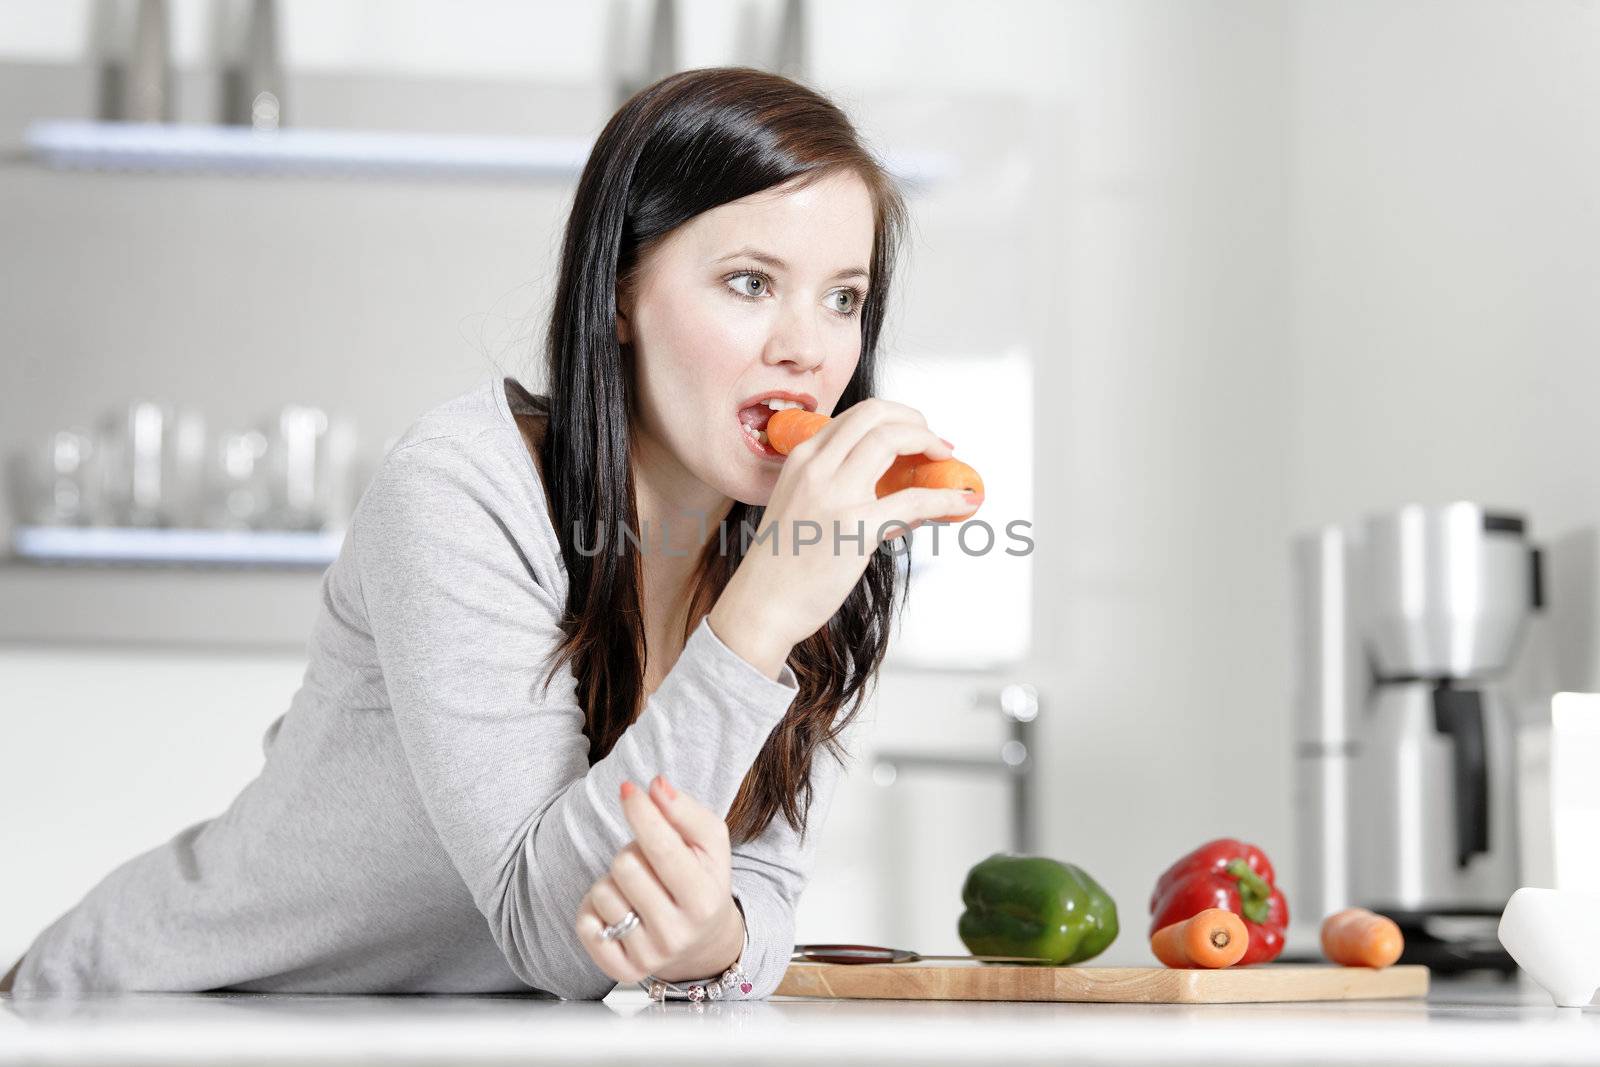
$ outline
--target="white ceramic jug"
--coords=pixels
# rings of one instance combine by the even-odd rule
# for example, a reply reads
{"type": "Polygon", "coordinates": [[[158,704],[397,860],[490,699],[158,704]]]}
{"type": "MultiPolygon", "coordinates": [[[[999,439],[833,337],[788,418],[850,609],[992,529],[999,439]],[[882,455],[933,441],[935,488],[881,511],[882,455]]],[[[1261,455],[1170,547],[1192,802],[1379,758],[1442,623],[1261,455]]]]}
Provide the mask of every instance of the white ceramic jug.
{"type": "Polygon", "coordinates": [[[1520,967],[1553,996],[1558,1007],[1582,1007],[1590,1003],[1600,985],[1600,893],[1525,887],[1514,892],[1503,913],[1498,930],[1498,938],[1520,967]]]}

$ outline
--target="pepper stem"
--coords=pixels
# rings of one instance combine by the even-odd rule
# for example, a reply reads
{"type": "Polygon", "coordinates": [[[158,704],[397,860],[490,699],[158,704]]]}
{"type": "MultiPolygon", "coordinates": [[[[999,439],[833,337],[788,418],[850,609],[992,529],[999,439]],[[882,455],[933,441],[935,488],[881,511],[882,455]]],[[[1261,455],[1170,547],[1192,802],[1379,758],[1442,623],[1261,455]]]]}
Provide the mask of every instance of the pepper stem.
{"type": "Polygon", "coordinates": [[[1272,889],[1261,876],[1249,868],[1244,859],[1240,858],[1230,862],[1226,868],[1226,872],[1237,880],[1241,899],[1241,909],[1245,918],[1257,923],[1265,923],[1268,917],[1268,906],[1272,889]]]}

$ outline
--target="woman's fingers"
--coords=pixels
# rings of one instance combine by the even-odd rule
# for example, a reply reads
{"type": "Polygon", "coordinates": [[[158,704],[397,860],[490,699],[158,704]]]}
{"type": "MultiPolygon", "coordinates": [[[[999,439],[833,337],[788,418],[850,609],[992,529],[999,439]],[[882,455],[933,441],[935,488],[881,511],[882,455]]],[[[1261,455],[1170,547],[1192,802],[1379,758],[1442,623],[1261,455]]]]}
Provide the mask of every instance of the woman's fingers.
{"type": "Polygon", "coordinates": [[[619,982],[638,981],[651,972],[649,968],[630,958],[620,939],[605,940],[600,936],[608,922],[595,911],[590,897],[586,896],[577,917],[576,928],[580,941],[596,964],[604,973],[619,982]]]}
{"type": "Polygon", "coordinates": [[[616,924],[632,909],[641,921],[630,931],[612,942],[621,945],[628,962],[644,967],[647,971],[667,957],[657,937],[656,928],[633,899],[625,894],[612,875],[608,873],[596,881],[588,893],[595,913],[608,925],[616,924]]]}
{"type": "Polygon", "coordinates": [[[920,412],[904,404],[875,397],[864,399],[834,418],[813,437],[802,443],[791,453],[791,457],[798,455],[805,464],[818,466],[821,473],[831,476],[838,470],[863,436],[880,423],[897,422],[926,428],[926,420],[920,412]],[[806,455],[800,451],[808,446],[814,455],[806,455]]]}
{"type": "Polygon", "coordinates": [[[975,511],[978,505],[967,502],[965,490],[912,487],[897,491],[877,501],[868,518],[868,533],[886,540],[901,536],[915,525],[952,516],[966,515],[975,511]]]}
{"type": "Polygon", "coordinates": [[[730,901],[727,873],[719,879],[716,872],[729,866],[726,824],[702,804],[672,789],[663,776],[657,776],[650,795],[625,783],[621,791],[623,809],[637,836],[617,853],[608,872],[591,886],[576,917],[580,940],[604,972],[620,981],[637,980],[691,950],[721,920],[717,905],[730,901]],[[605,941],[599,936],[605,927],[621,921],[631,909],[641,921],[621,938],[605,941]]]}
{"type": "Polygon", "coordinates": [[[606,974],[617,981],[636,981],[643,977],[648,971],[629,960],[618,940],[603,940],[600,935],[607,922],[594,911],[590,898],[586,896],[577,916],[575,928],[581,942],[595,964],[606,974]]]}
{"type": "Polygon", "coordinates": [[[650,931],[652,944],[663,958],[673,958],[687,948],[689,939],[686,921],[679,908],[660,881],[644,856],[638,842],[633,841],[619,852],[611,867],[611,878],[622,895],[630,902],[642,921],[643,927],[650,931]]]}
{"type": "Polygon", "coordinates": [[[668,823],[676,829],[684,841],[692,846],[697,846],[712,856],[718,856],[730,850],[727,822],[706,806],[686,793],[679,793],[663,775],[657,775],[650,783],[649,794],[668,823]]]}
{"type": "Polygon", "coordinates": [[[645,857],[637,841],[632,841],[618,852],[611,865],[609,877],[618,890],[652,931],[657,940],[661,940],[660,933],[671,925],[677,905],[645,857]]]}
{"type": "Polygon", "coordinates": [[[954,452],[927,426],[900,422],[880,423],[862,436],[840,467],[836,476],[842,484],[865,484],[872,499],[876,499],[874,491],[878,480],[886,473],[899,455],[928,455],[936,459],[950,458],[954,452]]]}
{"type": "Polygon", "coordinates": [[[679,830],[670,824],[653,799],[641,789],[625,790],[622,802],[623,811],[636,836],[636,841],[653,871],[674,901],[681,906],[704,896],[708,888],[708,875],[679,830]]]}

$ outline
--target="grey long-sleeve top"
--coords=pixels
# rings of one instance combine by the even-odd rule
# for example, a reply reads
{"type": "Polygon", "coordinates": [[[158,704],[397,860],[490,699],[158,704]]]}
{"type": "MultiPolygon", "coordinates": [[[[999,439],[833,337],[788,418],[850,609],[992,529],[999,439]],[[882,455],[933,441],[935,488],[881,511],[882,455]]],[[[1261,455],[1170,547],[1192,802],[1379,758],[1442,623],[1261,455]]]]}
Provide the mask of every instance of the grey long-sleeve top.
{"type": "MultiPolygon", "coordinates": [[[[151,991],[476,992],[540,990],[567,999],[599,999],[615,986],[577,941],[574,917],[587,890],[634,835],[620,809],[619,784],[665,774],[679,788],[725,816],[746,773],[799,690],[789,667],[774,681],[734,652],[702,620],[645,709],[606,757],[589,767],[574,674],[566,667],[543,689],[568,589],[565,570],[539,476],[512,413],[529,398],[517,382],[496,377],[418,418],[390,450],[355,509],[340,553],[323,578],[306,673],[287,711],[265,732],[265,766],[224,811],[114,869],[30,945],[16,980],[16,991],[143,990],[151,991]]],[[[748,930],[742,962],[760,998],[776,989],[792,952],[794,917],[841,767],[821,749],[813,759],[810,822],[803,845],[781,814],[751,842],[733,844],[732,888],[748,930]]]]}

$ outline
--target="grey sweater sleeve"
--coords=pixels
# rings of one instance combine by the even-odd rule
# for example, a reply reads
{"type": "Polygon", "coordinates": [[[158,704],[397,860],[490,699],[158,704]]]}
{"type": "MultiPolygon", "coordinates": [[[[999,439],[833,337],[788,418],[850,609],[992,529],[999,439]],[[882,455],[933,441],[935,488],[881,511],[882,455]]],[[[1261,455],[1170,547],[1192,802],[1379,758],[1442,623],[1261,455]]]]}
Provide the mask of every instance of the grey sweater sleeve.
{"type": "MultiPolygon", "coordinates": [[[[617,984],[595,965],[575,935],[575,920],[583,895],[634,835],[620,809],[619,786],[626,778],[641,786],[663,772],[675,786],[725,816],[747,771],[799,690],[789,667],[774,681],[727,647],[703,619],[638,719],[592,768],[571,671],[559,671],[547,692],[542,681],[558,641],[561,609],[545,573],[557,560],[531,526],[526,507],[507,507],[503,488],[475,460],[472,442],[424,440],[391,452],[371,482],[350,527],[361,594],[405,755],[430,820],[512,970],[528,984],[569,999],[599,999],[617,984]]],[[[746,967],[758,998],[769,995],[782,978],[792,948],[793,908],[807,877],[818,821],[802,850],[780,819],[735,854],[734,888],[747,922],[746,967]]],[[[837,772],[832,757],[820,752],[814,762],[814,812],[825,810],[837,772]]]]}

